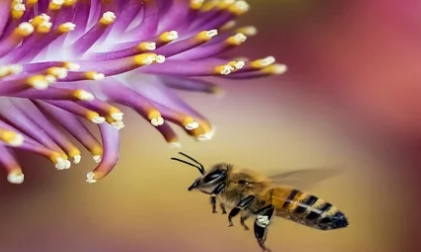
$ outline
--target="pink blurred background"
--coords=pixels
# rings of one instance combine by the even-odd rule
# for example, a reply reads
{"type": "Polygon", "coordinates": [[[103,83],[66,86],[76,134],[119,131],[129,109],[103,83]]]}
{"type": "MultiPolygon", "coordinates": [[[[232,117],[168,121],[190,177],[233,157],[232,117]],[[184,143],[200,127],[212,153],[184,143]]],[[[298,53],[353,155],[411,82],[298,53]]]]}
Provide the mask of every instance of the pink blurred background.
{"type": "MultiPolygon", "coordinates": [[[[238,22],[245,25],[256,25],[259,35],[251,38],[232,54],[256,58],[272,55],[290,68],[285,76],[238,82],[219,82],[227,93],[221,98],[198,94],[180,93],[183,97],[212,120],[218,128],[214,141],[198,143],[183,135],[183,150],[208,165],[221,161],[226,161],[265,172],[324,166],[346,167],[346,173],[312,188],[310,192],[334,203],[346,213],[350,221],[350,228],[329,232],[320,232],[278,219],[271,228],[267,244],[274,251],[373,252],[416,251],[421,248],[418,203],[415,194],[420,188],[419,182],[421,123],[421,70],[421,27],[420,2],[413,0],[361,0],[345,1],[323,0],[249,0],[251,11],[238,22]]],[[[15,252],[78,251],[82,252],[141,251],[258,251],[252,232],[245,232],[239,227],[227,229],[226,216],[211,215],[207,196],[187,192],[186,188],[198,175],[196,171],[168,160],[177,151],[169,148],[154,129],[132,112],[126,111],[126,127],[123,131],[120,164],[106,179],[95,185],[85,184],[85,173],[93,167],[89,155],[85,155],[82,164],[68,171],[58,172],[46,161],[23,153],[26,183],[18,186],[8,185],[5,179],[0,184],[1,208],[0,251],[15,252]]]]}

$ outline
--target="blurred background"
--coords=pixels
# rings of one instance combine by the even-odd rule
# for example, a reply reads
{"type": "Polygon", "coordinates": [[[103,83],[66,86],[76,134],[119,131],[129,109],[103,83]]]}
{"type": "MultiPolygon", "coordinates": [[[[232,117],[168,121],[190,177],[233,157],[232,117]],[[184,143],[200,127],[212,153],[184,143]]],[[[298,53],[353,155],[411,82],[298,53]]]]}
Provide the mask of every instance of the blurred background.
{"type": "MultiPolygon", "coordinates": [[[[415,0],[359,0],[345,1],[323,0],[248,0],[252,8],[239,22],[244,25],[256,25],[259,35],[251,38],[242,47],[230,54],[257,58],[272,55],[290,68],[286,75],[250,81],[218,82],[225,89],[225,97],[216,97],[200,94],[179,93],[217,126],[217,133],[211,142],[197,143],[179,131],[182,138],[183,150],[207,165],[222,161],[226,161],[266,173],[316,167],[344,167],[346,173],[310,188],[310,192],[337,205],[349,218],[350,228],[327,232],[322,232],[279,219],[271,227],[267,244],[273,251],[296,252],[304,251],[325,252],[372,252],[419,251],[421,234],[418,196],[420,171],[421,95],[421,27],[420,2],[415,0]]],[[[252,231],[244,232],[237,219],[234,228],[228,228],[226,216],[212,215],[207,195],[187,192],[187,188],[198,175],[196,169],[168,160],[178,151],[169,148],[154,129],[131,111],[125,111],[126,128],[122,132],[120,164],[105,180],[93,185],[85,183],[85,174],[95,166],[89,156],[85,156],[82,164],[67,171],[58,172],[42,159],[24,154],[25,183],[18,186],[8,184],[5,179],[0,184],[0,251],[11,252],[61,252],[74,251],[85,252],[184,251],[226,252],[230,251],[259,252],[252,231]]]]}

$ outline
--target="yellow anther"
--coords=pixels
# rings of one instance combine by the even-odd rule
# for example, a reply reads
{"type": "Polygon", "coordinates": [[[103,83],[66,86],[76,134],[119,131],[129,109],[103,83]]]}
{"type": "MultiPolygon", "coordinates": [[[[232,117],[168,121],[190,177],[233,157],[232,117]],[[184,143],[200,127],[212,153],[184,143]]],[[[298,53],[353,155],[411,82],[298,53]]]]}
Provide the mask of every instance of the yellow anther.
{"type": "Polygon", "coordinates": [[[52,23],[48,21],[47,21],[40,23],[36,28],[36,30],[38,33],[45,34],[50,32],[52,25],[52,23]]]}
{"type": "Polygon", "coordinates": [[[138,48],[143,51],[152,51],[156,49],[156,43],[154,42],[143,42],[138,45],[138,48]]]}
{"type": "Polygon", "coordinates": [[[15,28],[14,33],[15,34],[19,37],[26,37],[30,35],[34,32],[34,28],[32,24],[27,22],[22,22],[24,23],[19,24],[19,26],[15,28]]]}
{"type": "Polygon", "coordinates": [[[99,22],[104,25],[109,25],[113,23],[115,21],[116,17],[115,13],[110,11],[108,11],[104,13],[101,18],[99,22]]]}
{"type": "Polygon", "coordinates": [[[22,145],[24,141],[24,137],[22,135],[11,130],[4,129],[0,129],[0,141],[2,141],[12,146],[18,146],[22,145]]]}
{"type": "Polygon", "coordinates": [[[230,29],[234,27],[235,27],[236,23],[236,21],[232,20],[229,21],[222,26],[221,27],[219,30],[221,31],[225,31],[230,29]]]}
{"type": "Polygon", "coordinates": [[[101,117],[97,112],[89,110],[86,115],[85,115],[88,120],[96,124],[99,124],[104,122],[105,120],[105,118],[101,117]]]}
{"type": "Polygon", "coordinates": [[[75,24],[70,22],[68,22],[61,24],[58,28],[58,32],[61,33],[66,33],[70,31],[73,31],[74,30],[76,26],[75,24]]]}
{"type": "Polygon", "coordinates": [[[46,72],[47,74],[52,75],[58,79],[62,79],[67,77],[67,74],[68,70],[66,68],[62,67],[51,67],[46,70],[46,72]]]}
{"type": "Polygon", "coordinates": [[[0,78],[12,75],[21,73],[22,71],[22,66],[20,65],[8,65],[4,66],[0,66],[0,78]]]}
{"type": "Polygon", "coordinates": [[[159,38],[160,41],[167,43],[171,42],[177,39],[178,39],[178,33],[175,31],[167,31],[169,32],[165,32],[160,35],[159,38]]]}
{"type": "Polygon", "coordinates": [[[232,72],[234,72],[244,67],[245,66],[245,62],[243,61],[231,61],[227,64],[233,68],[232,72]]]}
{"type": "Polygon", "coordinates": [[[157,56],[155,53],[142,53],[144,54],[140,54],[133,57],[134,62],[138,65],[140,66],[153,64],[156,60],[157,56]]]}
{"type": "Polygon", "coordinates": [[[204,0],[191,0],[190,3],[190,8],[196,10],[200,9],[203,6],[204,0]]]}
{"type": "Polygon", "coordinates": [[[95,156],[102,156],[103,154],[103,148],[102,146],[98,144],[94,144],[94,145],[89,147],[91,153],[95,156]]]}
{"type": "Polygon", "coordinates": [[[95,96],[91,93],[82,89],[77,89],[79,90],[75,90],[73,94],[74,96],[75,97],[80,100],[87,101],[91,101],[95,99],[95,96]]]}
{"type": "Polygon", "coordinates": [[[17,20],[21,19],[26,9],[26,6],[23,4],[17,1],[14,1],[11,5],[11,15],[13,19],[17,20]]]}
{"type": "Polygon", "coordinates": [[[63,5],[67,7],[73,6],[77,1],[78,0],[64,0],[64,4],[63,5]]]}
{"type": "Polygon", "coordinates": [[[222,65],[215,67],[215,73],[222,75],[227,75],[231,73],[231,72],[235,70],[232,66],[227,64],[228,65],[222,65]]]}
{"type": "Polygon", "coordinates": [[[80,69],[80,65],[76,64],[77,63],[67,62],[63,62],[63,67],[71,71],[76,71],[80,69]]]}
{"type": "Polygon", "coordinates": [[[241,33],[247,36],[253,36],[257,34],[257,30],[256,27],[252,26],[245,26],[247,27],[242,27],[237,29],[236,32],[241,33]]]}
{"type": "Polygon", "coordinates": [[[147,116],[149,120],[151,120],[157,118],[162,117],[161,113],[157,110],[152,108],[148,111],[147,112],[147,116]]]}
{"type": "Polygon", "coordinates": [[[60,10],[63,4],[64,4],[64,0],[54,0],[52,1],[51,1],[48,7],[49,10],[54,11],[60,10]]]}
{"type": "Polygon", "coordinates": [[[213,0],[205,2],[202,6],[201,11],[206,12],[211,10],[218,6],[219,2],[219,0],[213,0]]]}
{"type": "Polygon", "coordinates": [[[103,73],[99,73],[94,71],[87,71],[86,73],[85,71],[85,76],[87,80],[101,80],[105,78],[105,75],[103,73]]]}
{"type": "Polygon", "coordinates": [[[248,3],[244,1],[237,1],[237,2],[229,7],[228,10],[232,13],[238,16],[243,14],[247,12],[248,11],[250,7],[248,3]]]}
{"type": "Polygon", "coordinates": [[[30,21],[30,22],[35,28],[42,24],[42,23],[47,22],[51,19],[50,18],[48,15],[44,14],[41,14],[36,16],[31,20],[30,21]]]}
{"type": "Polygon", "coordinates": [[[236,46],[240,45],[247,40],[247,38],[244,34],[240,33],[235,34],[237,35],[231,36],[227,39],[226,38],[226,43],[230,44],[231,45],[236,45],[236,46]]]}
{"type": "Polygon", "coordinates": [[[260,59],[250,62],[250,67],[258,69],[266,67],[276,62],[275,58],[272,56],[270,56],[262,59],[260,59]]]}
{"type": "Polygon", "coordinates": [[[218,32],[215,28],[214,30],[204,31],[201,32],[196,35],[195,39],[199,41],[208,41],[214,37],[218,34],[218,32]]]}
{"type": "Polygon", "coordinates": [[[235,0],[220,0],[218,4],[217,3],[217,8],[222,10],[225,9],[229,8],[229,7],[235,3],[235,0]]]}
{"type": "Polygon", "coordinates": [[[81,154],[80,150],[73,146],[73,148],[72,146],[68,154],[69,156],[69,157],[73,158],[73,157],[81,155],[81,154]]]}
{"type": "Polygon", "coordinates": [[[283,64],[274,64],[267,67],[261,69],[262,72],[265,73],[273,75],[279,75],[285,73],[287,70],[287,66],[283,64]]]}
{"type": "Polygon", "coordinates": [[[27,79],[27,84],[34,88],[42,90],[48,87],[50,83],[44,75],[35,75],[28,78],[27,79]]]}

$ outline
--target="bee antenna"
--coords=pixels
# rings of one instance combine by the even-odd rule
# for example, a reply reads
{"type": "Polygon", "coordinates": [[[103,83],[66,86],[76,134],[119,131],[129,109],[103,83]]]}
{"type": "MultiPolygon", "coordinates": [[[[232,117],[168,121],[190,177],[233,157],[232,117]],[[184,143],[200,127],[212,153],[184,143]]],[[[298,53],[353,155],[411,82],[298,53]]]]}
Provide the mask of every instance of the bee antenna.
{"type": "Polygon", "coordinates": [[[205,169],[203,165],[198,161],[192,157],[182,152],[179,152],[179,154],[184,156],[186,157],[195,163],[200,166],[200,167],[204,174],[205,170],[205,169]]]}
{"type": "Polygon", "coordinates": [[[203,168],[196,165],[180,159],[172,157],[171,160],[173,160],[178,161],[183,163],[194,167],[198,169],[201,174],[204,175],[204,173],[205,173],[203,168]]]}

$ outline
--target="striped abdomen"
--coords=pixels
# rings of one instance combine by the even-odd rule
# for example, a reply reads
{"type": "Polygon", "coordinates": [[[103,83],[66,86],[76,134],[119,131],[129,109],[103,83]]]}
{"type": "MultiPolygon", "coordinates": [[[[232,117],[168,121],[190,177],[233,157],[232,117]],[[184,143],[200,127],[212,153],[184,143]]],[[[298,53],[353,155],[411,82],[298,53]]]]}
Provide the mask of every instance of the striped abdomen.
{"type": "Polygon", "coordinates": [[[272,204],[275,205],[276,215],[307,226],[323,230],[329,230],[341,228],[348,226],[348,221],[344,214],[331,204],[312,195],[306,194],[296,189],[282,188],[275,188],[270,191],[272,204]]]}

